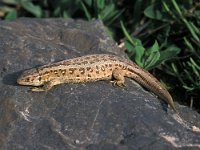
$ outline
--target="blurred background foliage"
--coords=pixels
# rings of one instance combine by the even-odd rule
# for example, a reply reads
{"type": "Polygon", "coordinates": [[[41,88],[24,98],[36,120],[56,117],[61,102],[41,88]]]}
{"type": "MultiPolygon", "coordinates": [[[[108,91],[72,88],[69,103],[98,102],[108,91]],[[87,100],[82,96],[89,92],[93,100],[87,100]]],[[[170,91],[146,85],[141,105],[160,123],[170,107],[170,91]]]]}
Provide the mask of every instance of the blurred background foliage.
{"type": "Polygon", "coordinates": [[[130,58],[140,66],[152,72],[156,76],[161,79],[171,92],[176,100],[195,109],[200,113],[200,27],[200,0],[170,0],[166,1],[160,0],[136,0],[134,1],[120,0],[43,0],[0,0],[0,18],[3,20],[14,20],[19,17],[56,18],[54,17],[80,19],[89,20],[98,19],[102,21],[106,27],[108,33],[128,54],[130,58]]]}

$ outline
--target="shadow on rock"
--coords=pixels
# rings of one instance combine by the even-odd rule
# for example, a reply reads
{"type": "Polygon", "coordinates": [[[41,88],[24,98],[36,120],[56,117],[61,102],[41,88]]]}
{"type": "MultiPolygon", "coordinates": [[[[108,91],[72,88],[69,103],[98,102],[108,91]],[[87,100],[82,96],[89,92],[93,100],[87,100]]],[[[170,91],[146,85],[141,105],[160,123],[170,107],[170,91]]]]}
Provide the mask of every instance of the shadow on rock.
{"type": "Polygon", "coordinates": [[[5,77],[3,77],[3,81],[2,82],[7,85],[18,86],[17,82],[17,78],[21,75],[23,71],[18,71],[20,72],[17,72],[5,75],[5,77]]]}

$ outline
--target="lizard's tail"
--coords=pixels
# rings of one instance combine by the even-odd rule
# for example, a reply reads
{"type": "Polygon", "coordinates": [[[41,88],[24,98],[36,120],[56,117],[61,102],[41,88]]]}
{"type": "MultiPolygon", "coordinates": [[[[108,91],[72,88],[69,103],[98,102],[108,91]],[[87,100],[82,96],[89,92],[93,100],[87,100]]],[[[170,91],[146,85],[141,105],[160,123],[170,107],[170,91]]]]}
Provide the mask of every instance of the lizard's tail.
{"type": "Polygon", "coordinates": [[[130,68],[128,68],[129,72],[126,76],[135,80],[139,83],[146,88],[151,91],[162,99],[166,101],[175,112],[178,112],[174,105],[174,104],[173,100],[171,96],[165,87],[161,85],[161,83],[153,76],[148,72],[144,70],[143,69],[138,67],[137,65],[133,64],[134,66],[130,68]]]}

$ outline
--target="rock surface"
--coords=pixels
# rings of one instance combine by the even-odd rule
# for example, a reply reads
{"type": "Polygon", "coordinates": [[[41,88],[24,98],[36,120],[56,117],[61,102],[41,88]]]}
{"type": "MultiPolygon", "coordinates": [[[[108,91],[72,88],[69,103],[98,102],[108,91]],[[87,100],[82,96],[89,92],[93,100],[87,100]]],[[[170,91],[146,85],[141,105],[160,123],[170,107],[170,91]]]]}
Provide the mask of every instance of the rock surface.
{"type": "MultiPolygon", "coordinates": [[[[191,130],[191,124],[185,123],[170,109],[166,111],[167,105],[133,81],[129,79],[125,80],[127,84],[126,88],[113,87],[109,81],[101,81],[93,83],[77,84],[66,84],[55,86],[50,92],[37,93],[33,93],[29,91],[27,86],[20,86],[16,84],[16,79],[23,70],[57,61],[87,54],[102,53],[112,52],[116,54],[122,55],[114,42],[106,35],[102,23],[98,21],[88,22],[78,20],[48,19],[32,19],[24,18],[11,22],[1,21],[0,24],[0,112],[0,149],[41,150],[47,149],[58,150],[66,149],[71,150],[77,149],[98,150],[109,150],[160,149],[164,150],[173,149],[200,149],[200,132],[191,130]]],[[[191,116],[197,116],[193,112],[186,108],[182,108],[191,113],[191,116]]],[[[200,122],[198,118],[196,122],[200,122]]]]}

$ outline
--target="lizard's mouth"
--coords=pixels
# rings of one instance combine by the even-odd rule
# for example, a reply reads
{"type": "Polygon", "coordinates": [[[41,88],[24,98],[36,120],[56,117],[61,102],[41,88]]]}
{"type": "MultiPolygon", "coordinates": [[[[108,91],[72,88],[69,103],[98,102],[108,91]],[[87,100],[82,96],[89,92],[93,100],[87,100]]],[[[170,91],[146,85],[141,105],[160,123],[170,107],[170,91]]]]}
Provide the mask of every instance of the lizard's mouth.
{"type": "Polygon", "coordinates": [[[30,85],[29,80],[27,79],[23,79],[23,77],[19,77],[17,80],[17,83],[21,85],[30,85]]]}
{"type": "Polygon", "coordinates": [[[17,79],[17,83],[20,85],[24,85],[33,86],[41,86],[41,83],[37,82],[33,82],[30,78],[26,78],[20,77],[17,79]]]}

